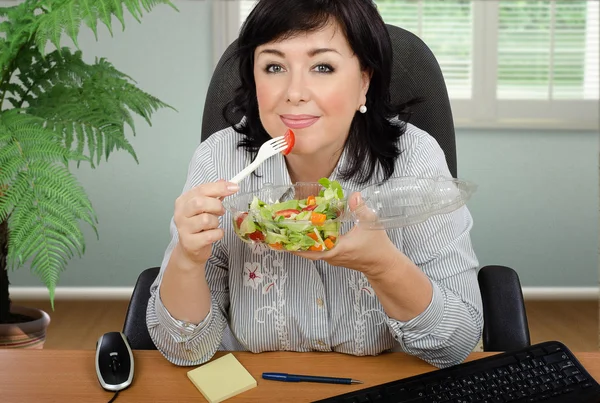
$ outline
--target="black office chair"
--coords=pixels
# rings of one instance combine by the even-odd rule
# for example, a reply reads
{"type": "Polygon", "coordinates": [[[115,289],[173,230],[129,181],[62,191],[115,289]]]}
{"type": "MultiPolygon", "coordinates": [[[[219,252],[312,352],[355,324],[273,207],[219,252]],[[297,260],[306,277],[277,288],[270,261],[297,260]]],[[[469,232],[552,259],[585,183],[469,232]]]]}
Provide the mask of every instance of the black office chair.
{"type": "MultiPolygon", "coordinates": [[[[411,123],[432,135],[439,143],[445,154],[451,174],[457,178],[456,152],[454,127],[450,104],[444,79],[438,63],[432,52],[422,40],[410,32],[395,26],[388,25],[394,51],[393,74],[391,85],[391,94],[394,102],[403,103],[413,98],[422,98],[424,101],[412,107],[411,123]]],[[[528,346],[530,341],[527,319],[518,275],[513,269],[502,266],[485,266],[478,272],[478,279],[482,295],[484,316],[483,347],[485,351],[508,351],[528,346]]],[[[212,134],[229,126],[222,115],[223,107],[231,98],[240,81],[235,58],[231,57],[235,45],[235,41],[227,49],[217,65],[209,86],[203,114],[201,141],[203,141],[212,134]]],[[[124,331],[134,348],[142,349],[155,348],[149,337],[145,322],[146,306],[149,296],[149,288],[158,272],[157,267],[143,272],[138,279],[127,314],[124,331]]]]}

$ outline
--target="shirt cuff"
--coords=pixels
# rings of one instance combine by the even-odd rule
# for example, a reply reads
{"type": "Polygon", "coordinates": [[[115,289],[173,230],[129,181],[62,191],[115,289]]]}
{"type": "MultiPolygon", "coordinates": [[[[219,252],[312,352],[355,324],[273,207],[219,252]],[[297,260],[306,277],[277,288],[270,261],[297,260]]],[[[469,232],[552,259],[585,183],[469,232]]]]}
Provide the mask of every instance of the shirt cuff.
{"type": "Polygon", "coordinates": [[[431,302],[423,312],[414,318],[408,321],[399,321],[388,317],[388,325],[395,334],[405,334],[405,338],[410,339],[418,338],[432,334],[435,328],[440,324],[443,319],[445,306],[445,301],[444,294],[436,282],[431,281],[433,293],[431,302]]]}
{"type": "Polygon", "coordinates": [[[160,295],[158,292],[155,299],[155,310],[160,323],[167,329],[175,341],[180,342],[187,342],[199,334],[210,322],[213,316],[213,308],[212,304],[206,317],[197,325],[192,323],[181,321],[172,317],[160,299],[160,295]]]}

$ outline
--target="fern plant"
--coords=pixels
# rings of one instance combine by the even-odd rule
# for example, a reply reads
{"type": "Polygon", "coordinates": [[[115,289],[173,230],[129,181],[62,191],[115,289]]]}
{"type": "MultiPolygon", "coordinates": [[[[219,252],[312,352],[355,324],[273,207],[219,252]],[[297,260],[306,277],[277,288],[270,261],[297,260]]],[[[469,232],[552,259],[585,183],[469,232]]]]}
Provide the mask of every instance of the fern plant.
{"type": "Polygon", "coordinates": [[[175,8],[168,0],[26,0],[16,5],[0,9],[0,323],[17,322],[20,318],[10,314],[8,271],[28,264],[45,285],[53,308],[55,287],[70,258],[85,253],[85,241],[79,224],[86,223],[93,228],[97,236],[97,219],[92,205],[85,191],[72,173],[71,168],[84,162],[94,167],[116,150],[125,150],[138,162],[134,149],[125,136],[128,131],[135,135],[134,114],[143,117],[148,124],[153,113],[167,105],[155,97],[137,88],[134,81],[103,58],[89,64],[84,61],[77,42],[80,27],[84,24],[92,30],[97,39],[98,24],[104,24],[112,35],[114,17],[124,30],[124,8],[138,21],[156,5],[167,4],[175,8]],[[75,43],[75,50],[60,45],[65,36],[75,43]]]}

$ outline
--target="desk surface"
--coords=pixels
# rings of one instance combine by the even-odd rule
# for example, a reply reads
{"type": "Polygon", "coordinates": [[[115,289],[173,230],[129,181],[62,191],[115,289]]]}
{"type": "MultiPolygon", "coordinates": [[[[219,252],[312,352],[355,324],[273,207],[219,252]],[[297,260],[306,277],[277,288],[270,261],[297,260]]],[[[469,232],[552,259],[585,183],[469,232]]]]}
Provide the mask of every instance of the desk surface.
{"type": "MultiPolygon", "coordinates": [[[[417,358],[400,353],[389,353],[374,357],[358,357],[334,353],[309,353],[275,352],[256,354],[245,352],[233,352],[238,359],[257,380],[258,387],[227,400],[232,402],[311,401],[434,370],[434,367],[417,358]],[[288,383],[262,380],[261,372],[282,372],[349,377],[364,381],[363,385],[341,385],[306,383],[288,383]]],[[[94,350],[69,351],[65,350],[0,350],[0,397],[3,403],[32,402],[108,402],[115,393],[102,390],[95,375],[94,350]]],[[[134,351],[135,373],[132,385],[120,393],[115,403],[134,402],[204,402],[204,398],[188,379],[185,373],[196,367],[179,367],[171,364],[157,351],[134,351]]],[[[600,352],[576,353],[578,358],[596,380],[600,381],[600,352]]],[[[491,353],[472,353],[468,360],[485,357],[491,353]]],[[[216,357],[225,353],[219,352],[216,357]]]]}

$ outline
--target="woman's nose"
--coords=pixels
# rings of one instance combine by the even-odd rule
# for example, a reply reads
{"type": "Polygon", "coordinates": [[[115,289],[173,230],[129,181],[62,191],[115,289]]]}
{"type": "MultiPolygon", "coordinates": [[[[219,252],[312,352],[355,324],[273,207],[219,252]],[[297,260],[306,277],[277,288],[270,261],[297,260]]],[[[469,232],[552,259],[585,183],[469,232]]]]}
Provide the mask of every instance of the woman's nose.
{"type": "Polygon", "coordinates": [[[287,92],[287,102],[295,105],[303,102],[307,102],[309,98],[309,91],[306,80],[303,74],[299,73],[291,73],[289,77],[287,92]]]}

